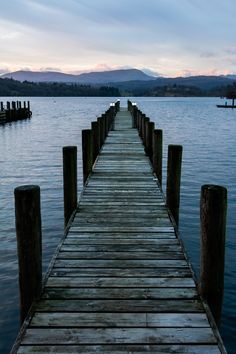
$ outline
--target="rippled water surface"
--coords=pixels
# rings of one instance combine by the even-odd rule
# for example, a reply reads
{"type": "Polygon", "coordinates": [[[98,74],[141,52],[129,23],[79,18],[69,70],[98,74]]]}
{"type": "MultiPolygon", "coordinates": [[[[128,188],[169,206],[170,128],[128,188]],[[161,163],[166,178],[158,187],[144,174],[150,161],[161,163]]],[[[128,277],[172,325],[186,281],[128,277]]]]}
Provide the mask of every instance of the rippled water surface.
{"type": "MultiPolygon", "coordinates": [[[[24,184],[38,184],[41,188],[41,200],[43,231],[43,263],[45,271],[63,232],[62,150],[62,146],[71,145],[78,145],[78,182],[82,187],[81,160],[81,130],[90,127],[90,122],[104,112],[113,99],[107,98],[31,98],[32,119],[0,126],[0,274],[0,353],[8,354],[17,333],[19,321],[16,242],[14,224],[14,202],[13,193],[15,187],[24,184]]],[[[199,270],[199,202],[201,185],[211,183],[223,185],[228,188],[228,217],[226,251],[225,290],[221,332],[229,353],[236,353],[235,335],[236,329],[236,309],[235,300],[236,278],[236,173],[236,150],[235,145],[236,123],[236,110],[216,108],[217,98],[135,98],[138,105],[156,124],[164,132],[164,157],[166,157],[167,144],[183,144],[183,157],[181,193],[180,231],[189,256],[197,274],[199,270]]],[[[121,99],[121,104],[126,105],[126,99],[121,99]]],[[[166,158],[164,158],[164,171],[166,167],[166,158]]],[[[8,99],[0,98],[4,102],[8,99]]]]}

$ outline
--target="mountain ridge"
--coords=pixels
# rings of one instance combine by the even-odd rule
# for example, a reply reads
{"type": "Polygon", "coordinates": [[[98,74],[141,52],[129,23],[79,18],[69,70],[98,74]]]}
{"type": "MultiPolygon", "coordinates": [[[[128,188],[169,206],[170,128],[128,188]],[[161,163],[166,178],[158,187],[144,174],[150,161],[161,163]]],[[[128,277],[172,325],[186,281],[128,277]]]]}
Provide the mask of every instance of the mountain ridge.
{"type": "Polygon", "coordinates": [[[55,71],[47,71],[43,72],[39,71],[26,71],[22,70],[4,74],[0,76],[2,78],[11,78],[18,81],[45,82],[57,82],[87,84],[105,84],[111,82],[120,82],[137,80],[140,81],[148,81],[155,80],[155,77],[146,74],[140,70],[136,69],[122,69],[118,70],[114,70],[98,72],[92,72],[79,74],[79,75],[63,73],[55,71]]]}

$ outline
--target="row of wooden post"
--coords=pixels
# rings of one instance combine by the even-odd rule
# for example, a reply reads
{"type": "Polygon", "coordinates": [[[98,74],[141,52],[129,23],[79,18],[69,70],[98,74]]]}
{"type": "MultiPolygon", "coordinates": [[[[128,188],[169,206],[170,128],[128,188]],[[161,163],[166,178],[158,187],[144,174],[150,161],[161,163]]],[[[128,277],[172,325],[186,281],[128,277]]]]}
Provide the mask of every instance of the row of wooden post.
{"type": "MultiPolygon", "coordinates": [[[[20,301],[20,313],[21,323],[23,323],[34,300],[39,297],[42,290],[42,239],[41,222],[40,199],[40,187],[36,185],[27,185],[18,187],[14,190],[15,198],[15,205],[16,227],[18,255],[19,271],[20,301]]],[[[83,180],[85,184],[95,161],[110,129],[113,129],[115,115],[120,110],[120,102],[112,103],[108,110],[100,117],[96,121],[91,123],[91,129],[82,131],[83,169],[83,180]]],[[[67,146],[63,148],[63,173],[64,195],[64,223],[66,227],[70,219],[77,207],[77,146],[67,146]]]]}
{"type": "Polygon", "coordinates": [[[30,110],[30,102],[28,101],[22,101],[24,102],[18,101],[7,101],[5,106],[3,102],[0,102],[0,109],[2,120],[6,121],[4,122],[9,122],[23,119],[30,118],[32,114],[30,110]]]}
{"type": "MultiPolygon", "coordinates": [[[[153,167],[153,171],[159,182],[160,186],[162,186],[162,171],[163,149],[163,132],[159,129],[155,129],[155,125],[142,111],[138,109],[137,105],[132,103],[131,101],[128,101],[128,108],[132,115],[132,122],[133,128],[137,128],[144,145],[145,151],[151,162],[153,167]]],[[[180,189],[182,154],[182,145],[169,145],[168,148],[167,181],[166,188],[166,204],[173,217],[177,227],[179,223],[180,189]]]]}
{"type": "MultiPolygon", "coordinates": [[[[200,213],[201,225],[201,259],[200,264],[201,270],[200,275],[199,290],[201,295],[208,303],[217,325],[220,324],[224,287],[224,266],[225,244],[226,222],[227,200],[227,191],[225,187],[214,185],[203,185],[201,188],[200,213]]],[[[153,171],[157,177],[161,187],[162,184],[162,130],[156,129],[153,122],[144,114],[138,109],[137,105],[128,100],[128,109],[131,113],[133,121],[133,127],[138,129],[140,137],[142,138],[146,153],[149,157],[153,167],[153,171]]],[[[166,199],[166,203],[178,227],[179,219],[180,187],[181,171],[182,149],[182,145],[168,145],[168,151],[167,174],[166,199]]]]}

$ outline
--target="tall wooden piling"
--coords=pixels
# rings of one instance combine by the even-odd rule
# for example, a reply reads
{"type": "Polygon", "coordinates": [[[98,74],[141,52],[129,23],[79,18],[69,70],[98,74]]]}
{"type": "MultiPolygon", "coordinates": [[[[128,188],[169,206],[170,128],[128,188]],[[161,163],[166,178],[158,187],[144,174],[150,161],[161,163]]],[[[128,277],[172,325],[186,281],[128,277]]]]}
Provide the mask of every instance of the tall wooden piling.
{"type": "Polygon", "coordinates": [[[178,228],[179,219],[179,215],[180,193],[181,170],[182,154],[182,150],[183,150],[181,145],[168,145],[168,155],[167,176],[166,199],[166,203],[174,218],[175,222],[178,228]]]}
{"type": "Polygon", "coordinates": [[[152,122],[148,121],[147,123],[146,121],[146,140],[145,138],[146,144],[146,150],[145,148],[146,153],[149,157],[152,162],[153,156],[153,133],[155,126],[154,122],[152,122]]]}
{"type": "Polygon", "coordinates": [[[63,171],[64,193],[64,226],[66,227],[71,216],[73,212],[77,207],[77,146],[67,146],[63,148],[63,171]]]}
{"type": "Polygon", "coordinates": [[[227,204],[227,191],[225,187],[214,185],[203,185],[201,189],[200,214],[201,224],[201,260],[200,283],[200,290],[201,294],[207,301],[218,326],[220,325],[221,312],[222,306],[224,286],[224,269],[225,247],[226,216],[227,204]]]}
{"type": "Polygon", "coordinates": [[[99,153],[100,147],[100,127],[98,122],[92,122],[91,125],[92,132],[93,150],[93,163],[94,163],[99,153]]]}
{"type": "Polygon", "coordinates": [[[27,185],[16,188],[14,192],[15,196],[15,206],[16,226],[17,244],[18,252],[19,274],[20,298],[20,315],[21,323],[23,322],[34,300],[40,295],[42,287],[42,240],[41,223],[40,200],[40,187],[33,185],[27,185]]]}
{"type": "Polygon", "coordinates": [[[83,168],[83,183],[85,184],[87,180],[87,179],[90,174],[92,170],[93,162],[93,148],[92,135],[92,131],[89,129],[85,129],[87,130],[82,130],[82,148],[83,168]]]}
{"type": "Polygon", "coordinates": [[[163,134],[162,130],[158,129],[155,129],[153,132],[153,155],[152,159],[153,167],[153,171],[156,175],[158,179],[160,186],[162,185],[162,170],[163,150],[163,134]]]}

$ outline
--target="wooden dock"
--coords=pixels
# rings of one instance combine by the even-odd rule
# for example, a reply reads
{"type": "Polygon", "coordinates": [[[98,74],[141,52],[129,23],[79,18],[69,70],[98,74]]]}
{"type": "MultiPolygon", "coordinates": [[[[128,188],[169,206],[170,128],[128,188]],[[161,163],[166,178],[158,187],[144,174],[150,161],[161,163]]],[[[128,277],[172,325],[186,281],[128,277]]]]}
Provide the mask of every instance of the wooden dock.
{"type": "Polygon", "coordinates": [[[7,101],[5,106],[2,101],[1,103],[0,101],[0,124],[3,124],[11,122],[30,118],[32,114],[30,110],[30,102],[13,101],[11,102],[7,101]]]}
{"type": "Polygon", "coordinates": [[[122,107],[115,117],[114,130],[110,131],[82,193],[75,216],[54,258],[40,299],[33,305],[12,351],[19,354],[32,353],[86,353],[125,354],[138,353],[180,353],[211,354],[226,353],[217,329],[208,307],[201,299],[198,293],[192,271],[165,205],[165,201],[137,131],[132,126],[131,113],[122,107]]]}

